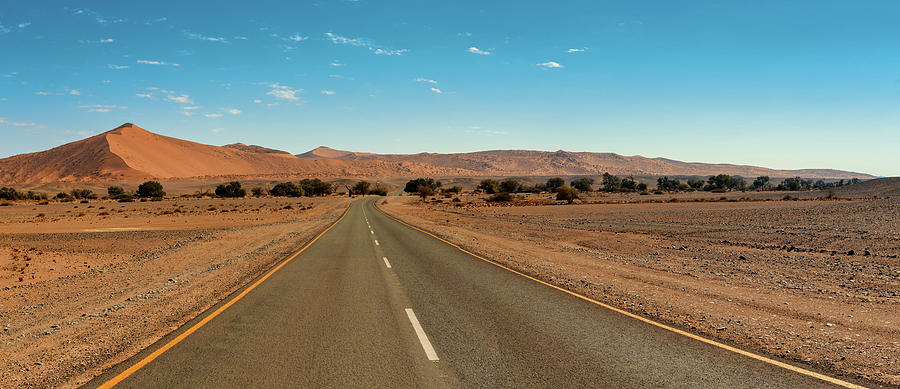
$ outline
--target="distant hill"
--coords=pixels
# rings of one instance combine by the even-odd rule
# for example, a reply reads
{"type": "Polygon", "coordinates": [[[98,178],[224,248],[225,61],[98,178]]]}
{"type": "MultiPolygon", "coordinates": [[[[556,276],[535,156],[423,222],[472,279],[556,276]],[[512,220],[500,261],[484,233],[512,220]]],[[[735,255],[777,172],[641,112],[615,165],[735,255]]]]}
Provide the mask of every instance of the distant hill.
{"type": "Polygon", "coordinates": [[[256,145],[247,145],[243,143],[236,143],[232,144],[229,144],[221,147],[231,148],[247,152],[266,154],[283,154],[292,155],[285,151],[268,148],[256,145]]]}
{"type": "Polygon", "coordinates": [[[427,153],[413,154],[385,154],[357,153],[320,147],[297,157],[333,159],[348,161],[381,161],[419,163],[440,168],[458,169],[466,172],[470,176],[508,176],[595,175],[607,172],[618,175],[682,175],[708,176],[722,173],[747,177],[768,176],[777,178],[801,176],[807,178],[875,178],[869,174],[826,169],[781,170],[745,165],[684,162],[661,158],[648,158],[641,156],[624,156],[612,153],[570,152],[561,150],[553,152],[522,150],[498,150],[466,153],[446,154],[427,153]]]}
{"type": "Polygon", "coordinates": [[[595,175],[607,172],[619,175],[710,175],[723,173],[748,177],[767,175],[773,177],[840,178],[875,178],[866,174],[824,169],[794,170],[777,170],[745,165],[692,163],[659,158],[588,152],[505,150],[452,154],[423,153],[406,155],[400,154],[384,155],[337,150],[323,146],[296,156],[283,151],[240,143],[223,146],[207,145],[155,134],[129,122],[114,129],[86,139],[66,144],[46,151],[18,155],[0,160],[0,184],[36,184],[56,182],[119,181],[186,178],[299,176],[310,177],[364,177],[368,178],[425,176],[440,177],[595,175]]]}
{"type": "Polygon", "coordinates": [[[879,178],[862,182],[858,184],[836,188],[831,190],[836,197],[900,197],[900,177],[888,177],[886,178],[879,178]]]}

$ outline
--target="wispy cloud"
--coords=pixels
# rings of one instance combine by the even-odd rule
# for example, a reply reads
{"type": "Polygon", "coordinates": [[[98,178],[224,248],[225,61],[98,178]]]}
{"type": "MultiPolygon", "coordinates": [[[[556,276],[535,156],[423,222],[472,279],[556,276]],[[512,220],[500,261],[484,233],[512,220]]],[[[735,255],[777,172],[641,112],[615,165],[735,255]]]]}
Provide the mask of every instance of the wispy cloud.
{"type": "Polygon", "coordinates": [[[168,63],[163,61],[153,60],[138,60],[135,62],[140,64],[155,65],[165,65],[169,66],[178,67],[181,65],[177,63],[168,63]]]}
{"type": "Polygon", "coordinates": [[[467,51],[474,54],[483,55],[490,55],[493,53],[490,51],[482,50],[477,47],[472,47],[468,48],[467,51]]]}
{"type": "Polygon", "coordinates": [[[141,98],[153,99],[153,95],[149,93],[140,93],[135,95],[135,96],[141,98]]]}
{"type": "Polygon", "coordinates": [[[33,23],[28,22],[25,22],[17,24],[18,29],[23,29],[31,25],[33,23]]]}
{"type": "Polygon", "coordinates": [[[254,99],[253,102],[254,103],[258,104],[262,103],[262,100],[258,99],[254,99]]]}
{"type": "Polygon", "coordinates": [[[430,90],[435,93],[437,94],[441,94],[443,93],[440,89],[433,87],[431,87],[430,90]]]}
{"type": "Polygon", "coordinates": [[[122,23],[128,20],[124,18],[105,16],[95,11],[85,8],[80,8],[73,10],[73,15],[80,15],[93,17],[96,22],[102,24],[115,24],[122,23]]]}
{"type": "Polygon", "coordinates": [[[76,89],[71,89],[70,91],[69,89],[69,94],[72,95],[81,95],[81,94],[80,90],[76,89]]]}
{"type": "Polygon", "coordinates": [[[329,32],[324,34],[327,39],[331,40],[334,44],[348,45],[360,47],[364,47],[370,51],[377,55],[397,56],[401,56],[409,52],[409,49],[393,49],[382,47],[364,38],[351,38],[339,35],[329,32]]]}
{"type": "Polygon", "coordinates": [[[548,61],[548,62],[536,64],[538,66],[543,67],[549,69],[559,68],[563,68],[564,66],[556,62],[552,61],[548,61]]]}
{"type": "Polygon", "coordinates": [[[32,122],[11,122],[2,117],[0,117],[0,125],[6,126],[21,127],[31,127],[36,126],[36,123],[32,122]]]}
{"type": "Polygon", "coordinates": [[[82,105],[78,107],[82,109],[87,109],[88,112],[95,112],[104,113],[109,112],[113,110],[124,110],[128,108],[124,106],[112,105],[107,105],[95,104],[93,105],[82,105]]]}
{"type": "Polygon", "coordinates": [[[166,17],[161,17],[159,18],[147,20],[144,24],[147,25],[151,25],[164,22],[168,20],[168,18],[166,17]]]}
{"type": "Polygon", "coordinates": [[[302,91],[302,89],[295,89],[289,86],[281,85],[277,83],[267,85],[272,89],[268,92],[266,94],[274,97],[279,99],[291,101],[298,101],[300,98],[296,95],[302,91]]]}
{"type": "Polygon", "coordinates": [[[230,109],[226,109],[226,112],[232,115],[237,115],[241,113],[242,113],[242,111],[238,109],[232,108],[228,108],[230,109]]]}
{"type": "Polygon", "coordinates": [[[335,91],[329,90],[322,90],[321,93],[325,95],[335,95],[336,93],[335,91]]]}
{"type": "Polygon", "coordinates": [[[214,128],[209,130],[214,133],[218,133],[224,131],[224,128],[214,128]]]}
{"type": "Polygon", "coordinates": [[[438,84],[438,82],[434,80],[420,77],[415,79],[416,82],[427,83],[434,84],[438,84]]]}
{"type": "Polygon", "coordinates": [[[335,61],[333,62],[331,62],[330,65],[334,67],[341,67],[346,66],[345,64],[335,61]]]}
{"type": "Polygon", "coordinates": [[[112,38],[103,38],[105,39],[95,40],[79,40],[78,42],[82,44],[106,44],[113,43],[116,41],[112,38]]]}
{"type": "Polygon", "coordinates": [[[177,95],[176,95],[171,94],[167,95],[167,100],[182,104],[192,104],[194,103],[192,99],[187,94],[183,94],[177,95]]]}
{"type": "Polygon", "coordinates": [[[470,134],[477,134],[489,136],[506,135],[507,133],[503,131],[491,130],[487,129],[483,129],[479,126],[472,126],[462,131],[470,134]]]}
{"type": "Polygon", "coordinates": [[[230,43],[225,38],[221,37],[215,37],[209,36],[202,34],[194,33],[186,31],[185,34],[189,39],[206,41],[224,43],[230,43]]]}
{"type": "Polygon", "coordinates": [[[578,53],[585,52],[586,50],[586,48],[571,48],[567,50],[567,53],[578,53]]]}
{"type": "Polygon", "coordinates": [[[285,38],[283,39],[290,41],[296,42],[300,42],[309,39],[309,37],[307,36],[302,36],[298,33],[295,33],[295,34],[285,38]]]}
{"type": "Polygon", "coordinates": [[[220,118],[224,115],[220,113],[208,113],[203,115],[207,118],[220,118]]]}
{"type": "Polygon", "coordinates": [[[108,68],[116,70],[118,70],[126,69],[130,66],[122,65],[108,64],[108,68]]]}

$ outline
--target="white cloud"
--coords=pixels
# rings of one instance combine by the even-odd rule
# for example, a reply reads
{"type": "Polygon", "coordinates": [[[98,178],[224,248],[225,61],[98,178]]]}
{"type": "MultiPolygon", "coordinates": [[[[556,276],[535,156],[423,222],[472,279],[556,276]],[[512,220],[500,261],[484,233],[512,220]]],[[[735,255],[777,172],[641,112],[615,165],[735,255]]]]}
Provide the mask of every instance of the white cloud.
{"type": "Polygon", "coordinates": [[[145,25],[150,25],[164,22],[168,20],[167,17],[159,17],[161,18],[153,19],[149,20],[145,22],[145,25]]]}
{"type": "Polygon", "coordinates": [[[239,40],[248,40],[248,38],[243,36],[235,36],[234,39],[239,40]]]}
{"type": "Polygon", "coordinates": [[[140,64],[155,65],[169,65],[174,67],[178,67],[181,65],[177,63],[168,63],[163,61],[151,60],[137,60],[136,62],[140,64]]]}
{"type": "Polygon", "coordinates": [[[223,43],[229,43],[225,38],[221,37],[213,37],[195,33],[185,32],[185,34],[189,39],[200,40],[223,43]]]}
{"type": "Polygon", "coordinates": [[[219,113],[208,113],[203,115],[207,118],[219,118],[223,116],[223,114],[219,113]]]}
{"type": "Polygon", "coordinates": [[[470,32],[462,32],[457,34],[459,36],[471,37],[473,34],[470,32]]]}
{"type": "Polygon", "coordinates": [[[474,54],[485,55],[490,55],[493,53],[490,51],[485,51],[473,46],[473,47],[468,48],[467,51],[474,54]]]}
{"type": "Polygon", "coordinates": [[[20,23],[16,26],[20,29],[23,29],[31,25],[33,23],[27,22],[23,22],[25,23],[20,23]]]}
{"type": "Polygon", "coordinates": [[[288,86],[281,85],[277,83],[269,84],[269,87],[273,88],[266,94],[272,96],[280,99],[292,101],[298,101],[300,98],[295,95],[303,91],[300,89],[294,89],[288,86]]]}
{"type": "Polygon", "coordinates": [[[117,70],[127,69],[129,67],[125,65],[120,65],[108,64],[108,68],[112,69],[117,70]]]}
{"type": "Polygon", "coordinates": [[[350,38],[334,34],[330,32],[326,32],[325,36],[330,39],[333,43],[338,44],[347,44],[355,46],[366,46],[363,40],[358,38],[350,38]]]}
{"type": "Polygon", "coordinates": [[[418,82],[434,84],[438,84],[438,82],[434,80],[420,77],[415,80],[417,82],[418,82]]]}
{"type": "Polygon", "coordinates": [[[144,93],[146,94],[137,94],[134,96],[141,98],[153,99],[153,95],[148,93],[144,93]]]}
{"type": "Polygon", "coordinates": [[[552,61],[548,61],[548,62],[536,64],[538,66],[540,66],[548,69],[559,68],[563,68],[564,66],[556,62],[552,61]]]}
{"type": "Polygon", "coordinates": [[[53,95],[61,95],[61,93],[48,92],[44,91],[39,91],[34,94],[44,96],[53,95]]]}
{"type": "Polygon", "coordinates": [[[224,131],[224,128],[214,128],[209,130],[214,133],[218,133],[224,131]]]}
{"type": "Polygon", "coordinates": [[[4,74],[3,77],[8,78],[10,78],[18,75],[20,73],[16,72],[9,72],[11,73],[4,74]]]}
{"type": "Polygon", "coordinates": [[[114,39],[110,38],[105,38],[107,39],[102,39],[98,42],[103,43],[113,43],[114,41],[114,39]]]}
{"type": "Polygon", "coordinates": [[[346,66],[345,64],[334,61],[336,62],[332,62],[330,65],[334,67],[341,67],[346,66]]]}
{"type": "Polygon", "coordinates": [[[230,109],[226,109],[226,112],[232,115],[237,115],[241,113],[242,111],[237,109],[231,108],[230,109]]]}
{"type": "Polygon", "coordinates": [[[113,81],[109,80],[102,80],[101,82],[104,84],[109,84],[113,81]]]}
{"type": "Polygon", "coordinates": [[[329,90],[322,90],[321,93],[325,95],[335,95],[336,93],[335,91],[329,90]]]}
{"type": "Polygon", "coordinates": [[[258,104],[263,102],[261,101],[263,100],[258,99],[254,99],[253,102],[254,103],[258,104]]]}
{"type": "Polygon", "coordinates": [[[117,109],[124,110],[128,108],[124,106],[110,105],[106,105],[97,104],[93,105],[82,105],[78,108],[86,109],[90,112],[95,112],[104,113],[109,112],[117,109]]]}
{"type": "Polygon", "coordinates": [[[442,94],[443,93],[440,89],[433,87],[431,87],[430,90],[438,94],[442,94]]]}
{"type": "Polygon", "coordinates": [[[385,55],[392,56],[397,55],[395,56],[400,56],[408,52],[410,50],[406,49],[392,50],[378,48],[378,49],[374,50],[374,54],[379,55],[385,55]]]}
{"type": "Polygon", "coordinates": [[[571,48],[567,50],[567,53],[578,53],[586,51],[586,48],[571,48]]]}
{"type": "Polygon", "coordinates": [[[185,110],[196,110],[200,108],[199,106],[186,106],[182,108],[185,110]]]}
{"type": "Polygon", "coordinates": [[[300,42],[309,39],[309,38],[307,35],[306,37],[302,36],[298,33],[295,33],[295,34],[284,39],[296,42],[300,42]]]}
{"type": "Polygon", "coordinates": [[[188,117],[192,116],[197,112],[189,111],[183,111],[181,112],[184,116],[188,116],[188,117]]]}
{"type": "Polygon", "coordinates": [[[11,30],[10,28],[3,26],[5,25],[0,24],[0,35],[6,34],[10,32],[11,30]]]}
{"type": "Polygon", "coordinates": [[[5,119],[6,118],[0,117],[0,125],[19,127],[31,127],[36,125],[36,123],[32,122],[10,122],[5,119]]]}
{"type": "Polygon", "coordinates": [[[71,89],[73,90],[69,90],[69,94],[72,95],[81,95],[81,93],[80,91],[76,89],[71,89]]]}
{"type": "Polygon", "coordinates": [[[176,96],[170,93],[167,97],[168,100],[179,103],[184,104],[193,104],[193,100],[190,99],[189,95],[183,94],[179,95],[181,96],[176,96]]]}

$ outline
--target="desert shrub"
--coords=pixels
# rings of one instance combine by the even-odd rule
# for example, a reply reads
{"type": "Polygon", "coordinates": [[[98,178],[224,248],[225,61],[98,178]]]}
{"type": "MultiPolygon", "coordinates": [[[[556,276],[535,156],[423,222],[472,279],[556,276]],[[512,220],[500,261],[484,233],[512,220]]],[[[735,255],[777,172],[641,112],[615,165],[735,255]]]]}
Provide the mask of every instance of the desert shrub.
{"type": "Polygon", "coordinates": [[[555,189],[557,194],[556,197],[557,200],[565,200],[568,204],[572,204],[574,200],[579,198],[579,194],[577,189],[570,187],[566,186],[562,186],[555,189]]]}
{"type": "Polygon", "coordinates": [[[695,190],[699,190],[703,188],[705,184],[705,180],[695,179],[690,179],[687,181],[687,185],[691,188],[695,190]]]}
{"type": "Polygon", "coordinates": [[[490,202],[507,202],[512,201],[512,197],[510,193],[504,192],[500,192],[492,195],[485,200],[485,201],[490,202]]]}
{"type": "Polygon", "coordinates": [[[434,191],[441,187],[442,183],[431,178],[416,178],[418,179],[411,180],[407,182],[404,188],[404,192],[411,193],[419,193],[419,186],[425,186],[429,188],[434,191]]]}
{"type": "Polygon", "coordinates": [[[220,197],[234,198],[245,197],[246,195],[246,190],[242,188],[241,183],[237,181],[233,181],[226,184],[222,184],[218,185],[215,191],[216,195],[220,197]]]}
{"type": "Polygon", "coordinates": [[[623,179],[620,186],[620,190],[624,192],[633,192],[638,190],[638,184],[631,175],[623,179]]]}
{"type": "Polygon", "coordinates": [[[275,185],[269,192],[272,196],[283,197],[299,197],[304,195],[304,189],[297,185],[292,182],[283,182],[275,185]]]}
{"type": "Polygon", "coordinates": [[[420,185],[417,189],[416,193],[420,196],[423,200],[428,197],[434,195],[435,192],[433,188],[429,186],[424,185],[420,185]]]}
{"type": "Polygon", "coordinates": [[[98,196],[88,189],[73,189],[70,193],[73,198],[78,199],[96,199],[98,196]]]}
{"type": "MultiPolygon", "coordinates": [[[[571,187],[583,192],[588,192],[593,191],[593,187],[594,181],[593,179],[584,177],[585,178],[579,178],[570,182],[571,187]]],[[[564,183],[562,185],[558,185],[555,189],[559,187],[565,186],[564,183]]],[[[554,189],[550,191],[555,191],[554,189]]]]}
{"type": "Polygon", "coordinates": [[[70,195],[68,193],[64,192],[60,192],[54,197],[57,199],[61,199],[59,200],[65,199],[69,199],[70,197],[70,195]]]}
{"type": "Polygon", "coordinates": [[[163,186],[157,181],[148,181],[143,183],[138,187],[137,192],[137,196],[141,198],[163,197],[167,194],[163,190],[163,186]]]}
{"type": "Polygon", "coordinates": [[[128,195],[124,196],[123,196],[118,199],[118,202],[123,203],[129,202],[133,202],[134,200],[134,198],[132,196],[128,195]]]}
{"type": "Polygon", "coordinates": [[[113,199],[116,199],[124,195],[125,195],[125,191],[122,187],[118,186],[109,186],[107,189],[108,196],[113,199]]]}
{"type": "Polygon", "coordinates": [[[332,194],[334,192],[334,188],[332,184],[323,181],[317,178],[312,179],[304,179],[299,182],[299,185],[303,192],[305,196],[324,196],[332,194]]]}
{"type": "Polygon", "coordinates": [[[264,196],[265,192],[265,189],[261,187],[255,187],[253,188],[252,188],[251,192],[254,197],[260,197],[264,196]]]}
{"type": "Polygon", "coordinates": [[[770,178],[769,176],[759,176],[753,181],[751,185],[751,189],[765,189],[769,186],[770,178]]]}
{"type": "Polygon", "coordinates": [[[476,188],[488,194],[493,194],[499,192],[499,183],[497,180],[489,179],[485,179],[480,181],[479,185],[476,188]]]}
{"type": "Polygon", "coordinates": [[[620,190],[621,186],[621,179],[618,177],[607,172],[603,174],[602,179],[602,183],[603,191],[610,192],[615,192],[620,190]]]}
{"type": "Polygon", "coordinates": [[[383,185],[376,184],[369,192],[370,194],[380,196],[387,196],[388,192],[386,187],[382,186],[383,185]]]}
{"type": "Polygon", "coordinates": [[[636,190],[643,192],[646,194],[648,187],[646,183],[638,183],[636,187],[636,190]]]}
{"type": "Polygon", "coordinates": [[[513,179],[507,179],[501,182],[500,182],[498,187],[501,192],[511,193],[515,193],[519,191],[521,187],[521,183],[517,180],[513,179]]]}
{"type": "Polygon", "coordinates": [[[565,180],[561,178],[557,177],[555,177],[547,180],[546,185],[545,183],[545,188],[547,191],[554,192],[556,188],[560,187],[565,185],[565,180]]]}
{"type": "Polygon", "coordinates": [[[666,176],[657,178],[657,189],[661,191],[678,191],[682,184],[679,180],[675,179],[671,179],[666,176]]]}
{"type": "Polygon", "coordinates": [[[720,174],[715,176],[710,176],[707,181],[707,185],[703,189],[707,191],[713,191],[717,189],[732,190],[742,190],[745,188],[746,184],[743,178],[736,176],[732,176],[724,174],[720,174]]]}
{"type": "Polygon", "coordinates": [[[457,203],[461,202],[460,198],[458,197],[454,197],[451,201],[455,203],[457,203]]]}
{"type": "Polygon", "coordinates": [[[458,193],[462,192],[462,187],[460,186],[453,186],[451,187],[442,189],[442,192],[449,193],[454,193],[458,194],[458,193]]]}
{"type": "Polygon", "coordinates": [[[658,195],[665,193],[657,189],[652,192],[653,194],[658,195]]]}
{"type": "Polygon", "coordinates": [[[351,189],[352,194],[362,195],[366,195],[370,193],[371,183],[364,181],[358,181],[351,189]]]}

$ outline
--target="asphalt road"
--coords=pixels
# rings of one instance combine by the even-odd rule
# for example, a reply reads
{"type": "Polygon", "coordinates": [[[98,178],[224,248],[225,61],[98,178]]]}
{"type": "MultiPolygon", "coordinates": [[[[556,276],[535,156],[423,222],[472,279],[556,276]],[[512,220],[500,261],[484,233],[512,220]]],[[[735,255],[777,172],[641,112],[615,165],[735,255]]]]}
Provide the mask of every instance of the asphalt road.
{"type": "Polygon", "coordinates": [[[539,283],[463,253],[452,246],[395,221],[373,208],[376,197],[355,202],[344,218],[306,250],[223,311],[164,352],[155,351],[198,323],[207,313],[85,386],[97,387],[153,353],[159,356],[123,379],[116,387],[130,388],[363,387],[573,387],[800,388],[835,387],[831,383],[767,363],[651,325],[539,283]]]}

